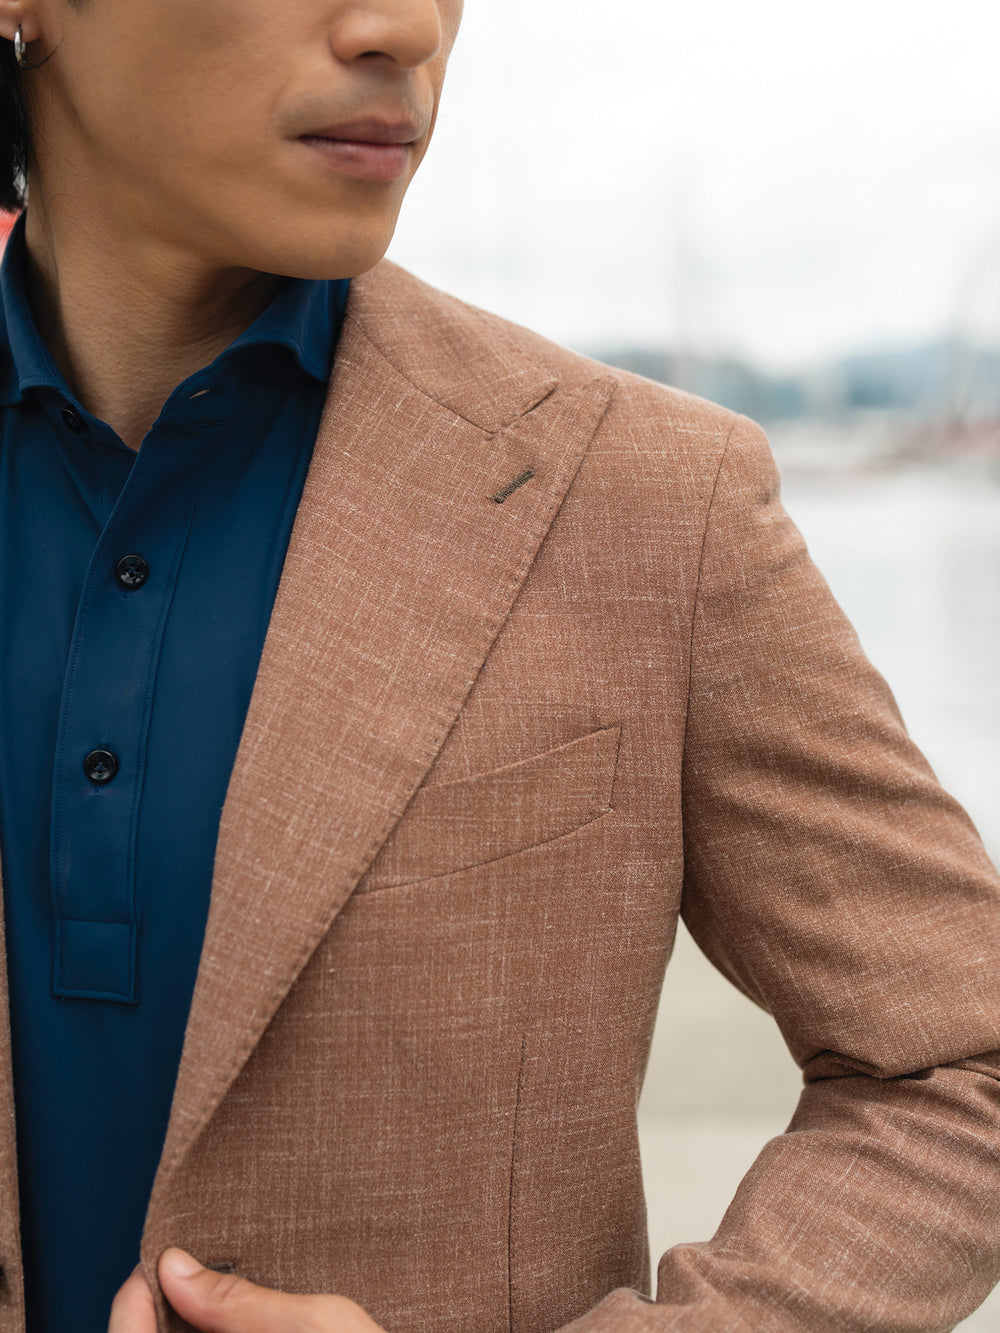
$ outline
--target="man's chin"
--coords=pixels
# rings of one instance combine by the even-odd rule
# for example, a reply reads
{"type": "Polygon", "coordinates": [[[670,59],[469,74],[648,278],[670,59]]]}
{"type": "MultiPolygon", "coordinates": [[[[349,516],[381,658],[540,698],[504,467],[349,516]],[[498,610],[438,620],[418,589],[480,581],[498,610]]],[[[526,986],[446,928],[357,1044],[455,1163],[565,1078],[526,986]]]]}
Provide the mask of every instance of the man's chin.
{"type": "Polygon", "coordinates": [[[272,234],[265,244],[252,247],[253,260],[247,265],[260,271],[289,277],[313,280],[337,280],[357,277],[375,267],[384,257],[394,234],[396,220],[394,216],[391,223],[370,229],[353,228],[345,232],[334,223],[318,234],[304,235],[301,228],[290,228],[291,234],[284,240],[272,234]]]}

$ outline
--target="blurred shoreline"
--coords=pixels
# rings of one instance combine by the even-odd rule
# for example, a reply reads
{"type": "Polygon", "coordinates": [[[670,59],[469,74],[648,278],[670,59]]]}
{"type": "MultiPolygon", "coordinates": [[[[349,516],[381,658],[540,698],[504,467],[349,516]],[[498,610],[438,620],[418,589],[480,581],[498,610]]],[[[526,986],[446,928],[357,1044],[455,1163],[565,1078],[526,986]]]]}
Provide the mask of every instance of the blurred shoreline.
{"type": "Polygon", "coordinates": [[[772,372],[735,357],[672,351],[646,346],[605,346],[588,349],[601,361],[701,396],[752,418],[766,427],[783,467],[801,473],[881,470],[918,463],[978,468],[983,479],[1000,479],[1000,352],[957,339],[899,350],[850,355],[800,371],[772,372]]]}

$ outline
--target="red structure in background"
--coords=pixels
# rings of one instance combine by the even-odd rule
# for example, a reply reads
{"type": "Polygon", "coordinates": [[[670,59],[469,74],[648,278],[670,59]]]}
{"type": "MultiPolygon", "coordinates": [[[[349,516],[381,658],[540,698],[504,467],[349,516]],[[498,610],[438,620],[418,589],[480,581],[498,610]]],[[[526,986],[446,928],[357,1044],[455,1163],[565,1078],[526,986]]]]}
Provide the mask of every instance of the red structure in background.
{"type": "Polygon", "coordinates": [[[19,215],[16,213],[10,213],[0,212],[0,252],[2,252],[8,237],[19,215]]]}

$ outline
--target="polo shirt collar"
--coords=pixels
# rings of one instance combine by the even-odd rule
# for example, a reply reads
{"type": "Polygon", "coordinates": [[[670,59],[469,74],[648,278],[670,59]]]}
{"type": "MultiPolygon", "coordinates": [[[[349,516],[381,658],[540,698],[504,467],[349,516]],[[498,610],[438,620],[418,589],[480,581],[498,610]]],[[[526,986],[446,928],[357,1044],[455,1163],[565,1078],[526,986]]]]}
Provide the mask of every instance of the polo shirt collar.
{"type": "Polygon", "coordinates": [[[223,357],[238,355],[242,349],[266,345],[286,347],[292,352],[304,372],[324,384],[329,379],[349,285],[346,280],[316,280],[285,278],[268,306],[251,326],[234,340],[223,353],[223,357]]]}
{"type": "Polygon", "coordinates": [[[0,405],[7,406],[21,401],[28,389],[47,386],[66,393],[65,384],[38,332],[29,307],[24,286],[25,258],[25,216],[22,212],[9,237],[0,267],[0,405]]]}

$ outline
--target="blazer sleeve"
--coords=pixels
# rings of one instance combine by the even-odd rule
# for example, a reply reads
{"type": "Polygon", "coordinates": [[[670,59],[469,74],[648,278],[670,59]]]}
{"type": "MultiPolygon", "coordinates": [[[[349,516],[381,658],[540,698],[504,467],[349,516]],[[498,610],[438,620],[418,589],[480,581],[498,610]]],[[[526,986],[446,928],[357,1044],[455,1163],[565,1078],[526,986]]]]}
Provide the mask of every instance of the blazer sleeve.
{"type": "Polygon", "coordinates": [[[684,776],[685,920],[702,949],[732,982],[773,1015],[804,1074],[805,1089],[787,1132],[768,1143],[744,1180],[712,1241],[675,1247],[660,1260],[656,1302],[621,1289],[570,1326],[574,1333],[793,1333],[874,1330],[914,1333],[950,1329],[981,1302],[1000,1277],[1000,903],[998,880],[967,815],[942,789],[908,737],[888,688],[868,662],[779,501],[779,478],[762,432],[742,418],[731,435],[720,469],[707,525],[695,616],[684,776]]]}

